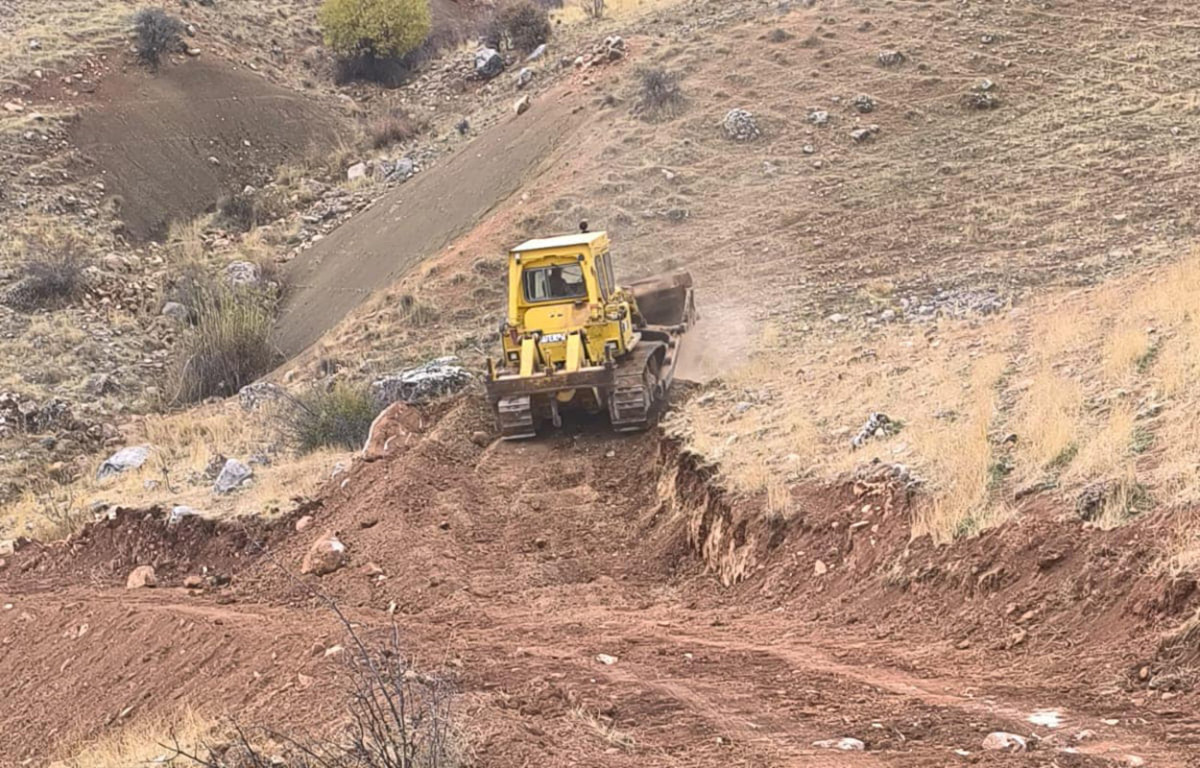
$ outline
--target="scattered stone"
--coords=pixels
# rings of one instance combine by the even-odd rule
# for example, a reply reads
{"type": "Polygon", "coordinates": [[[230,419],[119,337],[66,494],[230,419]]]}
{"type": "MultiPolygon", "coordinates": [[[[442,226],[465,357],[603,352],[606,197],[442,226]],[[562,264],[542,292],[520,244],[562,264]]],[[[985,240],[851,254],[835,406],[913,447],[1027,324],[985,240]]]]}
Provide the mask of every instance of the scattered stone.
{"type": "Polygon", "coordinates": [[[261,268],[253,262],[242,260],[235,260],[226,265],[224,272],[225,279],[228,284],[235,287],[248,287],[258,285],[262,280],[261,268]]]}
{"type": "Polygon", "coordinates": [[[113,377],[105,373],[94,373],[87,377],[84,383],[84,390],[90,395],[97,397],[112,393],[118,390],[117,384],[113,377]]]}
{"type": "Polygon", "coordinates": [[[860,113],[865,114],[873,112],[876,107],[876,103],[873,98],[865,94],[860,94],[853,99],[851,103],[856,110],[860,113]]]}
{"type": "Polygon", "coordinates": [[[618,662],[618,658],[610,655],[601,653],[596,655],[596,660],[600,663],[606,666],[610,666],[614,665],[618,662]]]}
{"type": "Polygon", "coordinates": [[[526,61],[529,62],[535,61],[541,58],[547,51],[547,43],[543,43],[539,45],[527,56],[526,61]]]}
{"type": "Polygon", "coordinates": [[[830,118],[829,112],[824,110],[811,110],[808,116],[809,122],[815,125],[824,125],[828,123],[830,118]]]}
{"type": "Polygon", "coordinates": [[[344,653],[345,650],[343,646],[339,645],[333,645],[326,649],[322,655],[326,658],[337,657],[344,653]]]}
{"type": "Polygon", "coordinates": [[[236,459],[228,459],[222,468],[213,486],[213,492],[220,494],[227,494],[240,487],[253,476],[253,470],[247,465],[236,459]]]}
{"type": "Polygon", "coordinates": [[[199,516],[199,512],[191,507],[183,505],[177,505],[172,507],[167,522],[168,526],[172,526],[176,525],[186,517],[199,516]]]}
{"type": "Polygon", "coordinates": [[[301,563],[301,573],[322,576],[332,573],[347,565],[349,558],[345,544],[340,541],[335,534],[327,533],[315,541],[301,563]]]}
{"type": "Polygon", "coordinates": [[[384,569],[374,562],[369,562],[363,569],[364,574],[369,578],[376,578],[385,575],[384,569]]]}
{"type": "Polygon", "coordinates": [[[906,57],[902,52],[895,50],[883,50],[878,53],[877,58],[878,63],[884,67],[894,67],[902,65],[906,61],[906,57]]]}
{"type": "Polygon", "coordinates": [[[1024,752],[1027,750],[1027,743],[1025,739],[1018,735],[999,731],[989,733],[982,743],[982,748],[987,751],[1024,752]]]}
{"type": "Polygon", "coordinates": [[[516,115],[522,115],[531,107],[531,97],[527,94],[520,97],[514,104],[514,110],[516,115]]]}
{"type": "Polygon", "coordinates": [[[273,402],[280,398],[282,391],[275,383],[261,381],[244,386],[238,393],[239,404],[244,411],[251,412],[258,410],[264,403],[273,402]]]}
{"type": "Polygon", "coordinates": [[[183,586],[188,589],[202,589],[204,585],[204,581],[201,576],[192,574],[186,577],[183,582],[183,586]]]}
{"type": "Polygon", "coordinates": [[[184,305],[178,302],[173,301],[169,301],[163,304],[160,314],[162,315],[171,318],[180,322],[187,322],[190,318],[190,310],[184,305]]]}
{"type": "Polygon", "coordinates": [[[185,50],[186,54],[191,57],[197,57],[201,55],[201,49],[194,47],[189,46],[185,50]]]}
{"type": "Polygon", "coordinates": [[[301,517],[295,522],[294,527],[297,532],[302,532],[310,527],[313,522],[313,517],[310,515],[306,515],[301,517]]]}
{"type": "Polygon", "coordinates": [[[845,751],[861,751],[865,749],[865,743],[855,738],[845,737],[840,739],[821,740],[812,742],[813,747],[821,749],[831,749],[845,751]]]}
{"type": "Polygon", "coordinates": [[[885,437],[894,433],[894,424],[888,416],[880,412],[872,412],[860,430],[851,440],[851,448],[856,449],[861,447],[865,442],[873,437],[885,437]]]}
{"type": "Polygon", "coordinates": [[[353,181],[364,178],[367,176],[367,165],[362,161],[350,166],[347,170],[347,181],[353,181]]]}
{"type": "Polygon", "coordinates": [[[3,104],[4,110],[11,113],[20,113],[24,111],[25,107],[20,103],[12,101],[8,101],[3,104]]]}
{"type": "Polygon", "coordinates": [[[472,380],[472,374],[458,362],[457,357],[442,357],[427,363],[375,381],[371,385],[371,391],[378,404],[385,406],[395,402],[414,404],[425,404],[436,398],[456,393],[466,387],[472,380]]]}
{"type": "Polygon", "coordinates": [[[477,50],[474,56],[474,70],[476,75],[484,79],[492,79],[501,73],[505,67],[504,59],[498,51],[488,47],[477,50]]]}
{"type": "Polygon", "coordinates": [[[824,576],[828,572],[828,568],[826,564],[821,560],[817,560],[814,564],[814,575],[819,576],[824,576]]]}
{"type": "Polygon", "coordinates": [[[532,82],[534,75],[534,71],[526,66],[519,71],[515,80],[516,87],[518,90],[522,90],[532,82]]]}
{"type": "Polygon", "coordinates": [[[489,436],[486,432],[480,431],[473,431],[470,437],[472,443],[480,447],[486,447],[489,442],[489,436]]]}
{"type": "Polygon", "coordinates": [[[741,142],[755,140],[762,136],[753,113],[743,109],[736,108],[730,110],[723,119],[722,126],[726,137],[732,140],[741,142]]]}
{"type": "Polygon", "coordinates": [[[152,588],[156,586],[157,582],[155,571],[153,567],[148,565],[143,565],[137,567],[130,572],[127,578],[126,589],[152,588]]]}
{"type": "Polygon", "coordinates": [[[863,143],[872,139],[880,132],[880,126],[873,124],[868,126],[858,128],[853,130],[850,135],[853,141],[859,143],[863,143]]]}
{"type": "Polygon", "coordinates": [[[112,455],[101,464],[97,472],[97,479],[103,479],[137,469],[144,465],[151,453],[151,448],[147,445],[140,445],[123,448],[112,455]]]}

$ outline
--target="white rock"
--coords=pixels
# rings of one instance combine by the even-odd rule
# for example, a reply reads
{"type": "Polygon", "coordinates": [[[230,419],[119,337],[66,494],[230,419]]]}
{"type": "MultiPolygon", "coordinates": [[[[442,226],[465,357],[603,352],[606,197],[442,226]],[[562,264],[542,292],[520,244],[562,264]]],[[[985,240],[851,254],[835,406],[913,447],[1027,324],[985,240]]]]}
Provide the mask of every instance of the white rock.
{"type": "Polygon", "coordinates": [[[126,447],[113,454],[101,464],[97,472],[97,479],[102,479],[123,473],[127,471],[137,469],[144,465],[151,453],[151,447],[147,445],[126,447]]]}
{"type": "Polygon", "coordinates": [[[865,749],[865,744],[856,738],[845,737],[840,739],[820,740],[812,743],[813,747],[824,749],[834,749],[844,751],[861,751],[865,749]]]}
{"type": "Polygon", "coordinates": [[[228,459],[222,468],[214,484],[213,491],[219,494],[226,494],[241,486],[253,476],[253,471],[250,467],[236,459],[228,459]]]}
{"type": "Polygon", "coordinates": [[[999,731],[989,733],[982,743],[982,749],[989,751],[1024,752],[1027,750],[1027,743],[1025,739],[1018,735],[999,731]]]}
{"type": "Polygon", "coordinates": [[[352,181],[363,178],[367,175],[367,165],[363,162],[359,162],[349,167],[347,171],[347,180],[352,181]]]}
{"type": "Polygon", "coordinates": [[[596,655],[596,660],[603,665],[610,666],[616,664],[619,658],[610,655],[601,653],[596,655]]]}

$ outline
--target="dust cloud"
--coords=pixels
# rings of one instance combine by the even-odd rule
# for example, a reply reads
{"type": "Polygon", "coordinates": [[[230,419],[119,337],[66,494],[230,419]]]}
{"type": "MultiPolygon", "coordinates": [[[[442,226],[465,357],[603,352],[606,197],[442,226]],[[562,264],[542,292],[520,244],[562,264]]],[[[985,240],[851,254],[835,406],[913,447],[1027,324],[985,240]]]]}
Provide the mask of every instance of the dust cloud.
{"type": "Polygon", "coordinates": [[[701,318],[683,338],[676,374],[676,378],[701,384],[737,368],[749,360],[751,342],[759,336],[755,324],[745,306],[706,306],[698,296],[697,310],[701,318]]]}

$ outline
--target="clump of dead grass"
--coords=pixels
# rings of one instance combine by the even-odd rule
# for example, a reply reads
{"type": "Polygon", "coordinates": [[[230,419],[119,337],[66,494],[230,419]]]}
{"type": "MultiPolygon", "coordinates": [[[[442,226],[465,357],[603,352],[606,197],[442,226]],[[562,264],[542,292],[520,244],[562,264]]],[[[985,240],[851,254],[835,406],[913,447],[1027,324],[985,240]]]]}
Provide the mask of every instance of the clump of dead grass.
{"type": "MultiPolygon", "coordinates": [[[[129,766],[158,764],[175,744],[185,751],[195,752],[214,729],[214,723],[191,709],[184,709],[174,717],[143,718],[81,746],[72,756],[51,764],[52,768],[125,768],[129,766]]],[[[175,765],[187,764],[176,760],[175,765]]]]}
{"type": "Polygon", "coordinates": [[[677,74],[660,67],[648,67],[639,71],[637,76],[639,83],[635,112],[644,119],[652,121],[676,116],[683,109],[685,101],[677,74]]]}

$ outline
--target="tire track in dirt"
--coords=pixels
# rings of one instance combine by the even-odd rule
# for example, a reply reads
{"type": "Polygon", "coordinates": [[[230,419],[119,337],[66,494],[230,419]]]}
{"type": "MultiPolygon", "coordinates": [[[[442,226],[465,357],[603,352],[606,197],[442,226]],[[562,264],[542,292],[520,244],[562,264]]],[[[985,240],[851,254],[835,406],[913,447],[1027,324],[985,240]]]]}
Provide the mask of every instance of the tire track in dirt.
{"type": "Polygon", "coordinates": [[[564,85],[540,97],[525,114],[506,118],[437,166],[436,170],[418,175],[339,228],[288,265],[287,280],[290,287],[277,323],[275,341],[289,359],[304,350],[378,289],[384,288],[465,232],[538,173],[539,167],[583,122],[573,117],[582,107],[581,97],[564,85]]]}

